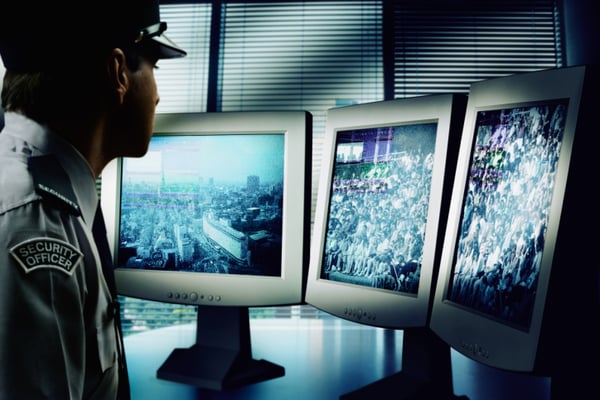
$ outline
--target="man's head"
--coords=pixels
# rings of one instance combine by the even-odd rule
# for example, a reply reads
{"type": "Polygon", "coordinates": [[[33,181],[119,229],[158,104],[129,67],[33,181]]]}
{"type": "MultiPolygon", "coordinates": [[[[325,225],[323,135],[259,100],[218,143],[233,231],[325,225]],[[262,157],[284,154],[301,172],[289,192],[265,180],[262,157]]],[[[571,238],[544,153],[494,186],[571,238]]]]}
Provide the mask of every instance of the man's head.
{"type": "Polygon", "coordinates": [[[89,159],[98,160],[93,167],[97,170],[113,158],[121,156],[140,156],[145,153],[153,128],[155,107],[159,100],[153,69],[158,59],[183,57],[186,53],[165,37],[166,23],[160,20],[158,0],[98,0],[74,2],[65,1],[3,0],[0,10],[0,51],[6,70],[2,92],[2,104],[5,110],[23,114],[48,127],[75,145],[89,159]]]}
{"type": "Polygon", "coordinates": [[[60,69],[71,62],[64,56],[69,53],[74,55],[84,62],[101,57],[107,50],[117,47],[125,50],[134,49],[142,49],[158,59],[181,57],[187,54],[163,34],[167,27],[166,23],[160,20],[159,0],[100,0],[73,2],[62,0],[53,1],[35,0],[6,0],[0,7],[0,54],[7,70],[22,72],[38,72],[60,69]]]}

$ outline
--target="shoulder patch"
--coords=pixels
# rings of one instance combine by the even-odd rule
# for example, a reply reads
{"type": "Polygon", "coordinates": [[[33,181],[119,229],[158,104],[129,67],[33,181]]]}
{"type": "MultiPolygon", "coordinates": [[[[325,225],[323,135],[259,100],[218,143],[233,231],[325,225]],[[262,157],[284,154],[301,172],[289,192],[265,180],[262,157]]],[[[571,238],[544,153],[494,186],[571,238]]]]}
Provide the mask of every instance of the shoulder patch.
{"type": "Polygon", "coordinates": [[[31,174],[36,192],[45,199],[62,207],[75,216],[79,216],[81,212],[69,178],[66,172],[55,157],[51,155],[31,157],[28,160],[28,167],[31,174]]]}
{"type": "Polygon", "coordinates": [[[14,246],[10,249],[10,253],[22,267],[26,273],[42,268],[48,268],[60,270],[70,276],[81,261],[83,254],[76,248],[67,242],[57,239],[45,237],[39,237],[26,240],[14,246]]]}

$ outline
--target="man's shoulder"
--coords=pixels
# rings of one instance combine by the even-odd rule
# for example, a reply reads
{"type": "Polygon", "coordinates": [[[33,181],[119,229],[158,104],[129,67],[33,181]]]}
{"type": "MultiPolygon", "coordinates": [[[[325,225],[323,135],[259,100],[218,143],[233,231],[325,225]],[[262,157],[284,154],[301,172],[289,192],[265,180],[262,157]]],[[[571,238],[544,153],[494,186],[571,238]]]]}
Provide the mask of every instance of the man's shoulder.
{"type": "Polygon", "coordinates": [[[81,212],[77,199],[68,176],[54,155],[47,155],[24,157],[19,154],[5,154],[0,154],[0,186],[2,190],[0,194],[0,215],[35,200],[40,200],[54,207],[59,208],[78,217],[81,212]]]}
{"type": "Polygon", "coordinates": [[[2,189],[0,192],[0,215],[14,208],[28,203],[39,198],[36,192],[33,184],[33,180],[27,166],[27,158],[16,155],[0,155],[0,186],[2,189]]]}

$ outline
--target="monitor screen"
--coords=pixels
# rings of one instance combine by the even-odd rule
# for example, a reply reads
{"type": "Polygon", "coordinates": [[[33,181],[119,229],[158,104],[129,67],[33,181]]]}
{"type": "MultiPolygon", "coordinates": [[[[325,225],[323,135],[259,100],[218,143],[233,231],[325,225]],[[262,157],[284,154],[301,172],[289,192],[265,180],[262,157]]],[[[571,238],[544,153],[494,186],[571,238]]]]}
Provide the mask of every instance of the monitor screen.
{"type": "Polygon", "coordinates": [[[416,295],[419,285],[433,167],[437,122],[423,122],[412,124],[337,131],[335,155],[328,208],[328,217],[320,278],[408,294],[416,295]]]}
{"type": "Polygon", "coordinates": [[[379,327],[399,328],[427,326],[431,288],[435,275],[435,259],[439,252],[438,233],[445,220],[445,180],[452,175],[464,109],[464,99],[454,95],[436,95],[356,105],[330,109],[327,115],[325,151],[318,196],[306,299],[312,305],[342,318],[379,327]]]}
{"type": "Polygon", "coordinates": [[[568,100],[563,98],[526,105],[476,112],[474,132],[475,139],[469,167],[458,236],[448,289],[448,300],[526,331],[530,328],[535,293],[537,292],[542,255],[546,246],[546,235],[551,202],[555,185],[559,156],[563,142],[568,100]]]}
{"type": "Polygon", "coordinates": [[[122,166],[121,209],[119,232],[119,268],[275,277],[282,278],[281,264],[283,220],[284,133],[258,134],[238,134],[179,136],[156,136],[151,140],[148,152],[143,158],[124,159],[122,166]],[[223,155],[235,154],[234,158],[223,155]]]}
{"type": "Polygon", "coordinates": [[[598,223],[595,200],[589,196],[590,171],[594,169],[598,140],[593,128],[593,109],[588,98],[597,94],[588,83],[591,71],[582,66],[547,70],[476,82],[471,85],[442,254],[430,325],[438,336],[464,355],[484,364],[505,370],[557,376],[557,371],[578,370],[577,354],[563,344],[575,340],[592,352],[591,332],[597,331],[598,299],[598,264],[590,252],[596,240],[581,232],[581,226],[598,223]]]}
{"type": "Polygon", "coordinates": [[[303,111],[246,112],[158,114],[147,154],[143,157],[118,159],[107,166],[102,174],[101,198],[114,259],[117,290],[120,295],[150,300],[198,306],[197,343],[190,349],[176,349],[158,371],[158,377],[217,390],[234,387],[280,376],[284,373],[283,367],[266,361],[251,359],[248,307],[303,304],[308,266],[310,224],[312,115],[303,111]]]}

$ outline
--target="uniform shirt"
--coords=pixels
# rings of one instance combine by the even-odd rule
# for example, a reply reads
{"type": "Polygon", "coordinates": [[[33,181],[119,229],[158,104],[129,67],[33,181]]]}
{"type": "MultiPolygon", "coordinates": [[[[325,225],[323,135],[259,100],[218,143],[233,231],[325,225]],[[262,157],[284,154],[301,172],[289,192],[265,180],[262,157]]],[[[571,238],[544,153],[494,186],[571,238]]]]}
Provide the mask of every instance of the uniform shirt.
{"type": "Polygon", "coordinates": [[[5,116],[5,127],[0,133],[0,399],[115,399],[117,389],[117,352],[111,295],[103,275],[98,252],[90,229],[98,202],[94,178],[88,163],[76,149],[52,132],[22,115],[8,112],[5,116]]]}

